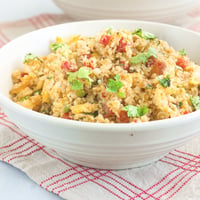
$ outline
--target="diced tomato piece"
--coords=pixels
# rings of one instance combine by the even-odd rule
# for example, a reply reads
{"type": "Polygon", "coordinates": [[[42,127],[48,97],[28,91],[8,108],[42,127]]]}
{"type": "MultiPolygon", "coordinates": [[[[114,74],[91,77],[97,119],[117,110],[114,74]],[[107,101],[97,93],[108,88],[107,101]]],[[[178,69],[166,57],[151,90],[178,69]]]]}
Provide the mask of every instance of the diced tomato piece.
{"type": "Polygon", "coordinates": [[[91,58],[91,54],[83,54],[84,57],[85,55],[87,59],[90,59],[91,58]]]}
{"type": "Polygon", "coordinates": [[[104,99],[106,97],[106,93],[104,92],[101,93],[101,94],[104,99]]]}
{"type": "Polygon", "coordinates": [[[146,64],[147,67],[152,67],[151,72],[150,71],[151,75],[155,73],[155,74],[160,75],[164,74],[165,69],[166,71],[167,66],[165,62],[157,59],[158,58],[156,58],[152,56],[148,59],[148,60],[146,64]]]}
{"type": "Polygon", "coordinates": [[[69,117],[69,113],[64,113],[62,117],[62,118],[67,119],[72,119],[69,117]]]}
{"type": "Polygon", "coordinates": [[[186,56],[182,56],[178,58],[176,64],[176,65],[182,67],[180,68],[184,69],[188,66],[189,62],[189,60],[186,56]]]}
{"type": "Polygon", "coordinates": [[[114,117],[115,115],[115,113],[111,110],[110,109],[107,105],[103,105],[103,108],[104,112],[103,116],[106,118],[114,117]]]}
{"type": "Polygon", "coordinates": [[[119,117],[119,122],[122,123],[126,123],[130,122],[129,118],[127,114],[127,111],[122,110],[121,112],[120,110],[119,117]]]}
{"type": "Polygon", "coordinates": [[[123,61],[118,64],[125,70],[128,71],[130,66],[125,64],[125,62],[123,61]]]}
{"type": "Polygon", "coordinates": [[[89,68],[94,69],[93,60],[87,62],[86,63],[85,61],[83,65],[88,67],[89,68]]]}
{"type": "Polygon", "coordinates": [[[138,122],[137,119],[133,119],[132,122],[137,123],[138,122]]]}
{"type": "Polygon", "coordinates": [[[21,72],[21,77],[25,77],[23,76],[28,75],[28,73],[24,73],[26,72],[22,73],[21,72]]]}
{"type": "Polygon", "coordinates": [[[109,44],[111,37],[110,35],[102,35],[100,39],[99,43],[104,44],[102,45],[107,46],[109,44]]]}
{"type": "Polygon", "coordinates": [[[122,53],[126,52],[126,50],[127,42],[124,42],[124,38],[122,37],[119,41],[119,43],[117,47],[117,51],[122,53]]]}
{"type": "Polygon", "coordinates": [[[189,112],[188,111],[184,111],[183,115],[184,114],[188,114],[189,112]]]}
{"type": "Polygon", "coordinates": [[[94,67],[92,63],[90,61],[87,66],[89,68],[94,69],[94,67]]]}
{"type": "Polygon", "coordinates": [[[62,69],[64,69],[70,72],[74,72],[78,70],[76,69],[74,69],[71,64],[67,61],[66,61],[62,63],[61,68],[62,69]]]}

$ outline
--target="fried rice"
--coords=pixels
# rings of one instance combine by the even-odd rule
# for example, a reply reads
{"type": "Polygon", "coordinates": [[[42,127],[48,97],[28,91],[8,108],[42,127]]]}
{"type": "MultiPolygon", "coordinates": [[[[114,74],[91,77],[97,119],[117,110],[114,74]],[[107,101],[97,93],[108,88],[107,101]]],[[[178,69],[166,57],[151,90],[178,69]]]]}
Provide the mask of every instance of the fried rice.
{"type": "Polygon", "coordinates": [[[157,38],[154,34],[144,31],[140,28],[132,31],[124,30],[115,30],[111,27],[93,36],[74,35],[69,37],[63,38],[58,37],[50,45],[51,52],[48,55],[40,56],[28,53],[19,69],[14,71],[12,74],[13,85],[10,91],[11,100],[25,107],[41,113],[67,119],[90,122],[111,123],[133,123],[150,121],[171,118],[190,113],[196,110],[200,109],[199,88],[200,84],[200,66],[196,64],[188,58],[187,53],[184,49],[175,50],[167,42],[157,38]]]}

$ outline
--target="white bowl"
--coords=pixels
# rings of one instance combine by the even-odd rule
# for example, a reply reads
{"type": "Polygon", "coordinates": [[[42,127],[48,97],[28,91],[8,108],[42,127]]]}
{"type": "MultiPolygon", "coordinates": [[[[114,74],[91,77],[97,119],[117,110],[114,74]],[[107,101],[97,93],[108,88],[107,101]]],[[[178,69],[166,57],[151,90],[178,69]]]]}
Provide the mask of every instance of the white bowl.
{"type": "Polygon", "coordinates": [[[76,20],[95,19],[127,19],[156,21],[163,22],[167,22],[171,23],[179,17],[180,18],[193,8],[200,0],[167,0],[169,1],[161,0],[97,0],[93,1],[89,0],[54,0],[55,4],[68,15],[72,18],[76,20]]]}
{"type": "Polygon", "coordinates": [[[66,159],[82,165],[96,168],[111,169],[121,169],[133,167],[142,166],[157,160],[172,150],[182,145],[200,132],[200,110],[180,117],[157,121],[134,124],[106,124],[83,122],[68,120],[54,117],[39,113],[25,108],[13,102],[9,98],[9,90],[12,84],[11,78],[11,74],[13,70],[21,65],[25,54],[29,52],[39,55],[43,55],[49,53],[49,43],[57,36],[65,36],[73,34],[93,35],[105,28],[112,26],[116,29],[123,28],[130,30],[140,27],[147,31],[152,32],[162,39],[166,40],[177,49],[185,48],[191,58],[196,62],[200,63],[199,49],[200,45],[200,34],[187,30],[173,26],[150,22],[122,20],[104,20],[100,21],[92,21],[69,23],[45,28],[22,36],[12,41],[0,50],[0,102],[8,117],[30,136],[45,145],[55,150],[66,159]]]}

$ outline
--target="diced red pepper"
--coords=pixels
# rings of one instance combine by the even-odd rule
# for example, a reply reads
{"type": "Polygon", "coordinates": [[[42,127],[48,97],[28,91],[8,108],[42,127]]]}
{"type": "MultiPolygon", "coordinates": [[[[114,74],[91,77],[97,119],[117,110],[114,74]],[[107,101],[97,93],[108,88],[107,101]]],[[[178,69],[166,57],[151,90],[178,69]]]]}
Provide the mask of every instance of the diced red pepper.
{"type": "Polygon", "coordinates": [[[127,114],[127,111],[122,110],[121,112],[120,110],[119,117],[119,122],[122,123],[126,123],[130,122],[130,120],[127,114]]]}
{"type": "Polygon", "coordinates": [[[125,62],[123,61],[118,64],[125,70],[128,71],[130,66],[125,64],[125,62]]]}
{"type": "Polygon", "coordinates": [[[176,64],[176,65],[182,67],[180,68],[184,69],[188,66],[189,62],[189,60],[186,56],[182,56],[178,58],[176,64]]]}
{"type": "Polygon", "coordinates": [[[122,37],[119,41],[119,43],[117,47],[117,51],[122,53],[126,52],[126,50],[127,42],[124,42],[124,38],[122,37]]]}
{"type": "Polygon", "coordinates": [[[72,65],[67,61],[66,61],[62,63],[61,68],[62,69],[64,69],[70,72],[74,72],[78,70],[76,69],[74,69],[72,65]]]}
{"type": "Polygon", "coordinates": [[[87,59],[90,59],[91,58],[91,54],[83,54],[84,57],[85,55],[87,59]]]}
{"type": "Polygon", "coordinates": [[[109,44],[111,37],[110,35],[102,35],[100,39],[99,43],[104,44],[102,45],[107,46],[109,44]]]}
{"type": "Polygon", "coordinates": [[[184,114],[188,114],[189,112],[188,111],[184,111],[183,115],[184,114]]]}
{"type": "Polygon", "coordinates": [[[104,92],[101,93],[101,94],[104,99],[106,97],[106,93],[104,92]]]}
{"type": "Polygon", "coordinates": [[[64,113],[62,117],[62,118],[67,119],[72,119],[69,117],[69,113],[64,113]]]}
{"type": "Polygon", "coordinates": [[[21,72],[21,77],[25,77],[23,76],[28,75],[28,73],[24,73],[26,72],[22,73],[21,72]]]}
{"type": "Polygon", "coordinates": [[[153,74],[155,73],[156,75],[160,75],[164,74],[165,69],[166,71],[167,66],[165,62],[157,59],[158,58],[156,58],[152,56],[151,56],[148,60],[146,64],[147,67],[152,67],[151,72],[149,73],[153,74]]]}
{"type": "Polygon", "coordinates": [[[83,65],[88,67],[89,68],[94,69],[93,60],[92,60],[88,62],[84,62],[84,64],[83,65]]]}
{"type": "Polygon", "coordinates": [[[114,117],[115,115],[115,113],[111,110],[110,109],[107,105],[103,105],[103,110],[104,112],[103,116],[106,118],[114,117]]]}

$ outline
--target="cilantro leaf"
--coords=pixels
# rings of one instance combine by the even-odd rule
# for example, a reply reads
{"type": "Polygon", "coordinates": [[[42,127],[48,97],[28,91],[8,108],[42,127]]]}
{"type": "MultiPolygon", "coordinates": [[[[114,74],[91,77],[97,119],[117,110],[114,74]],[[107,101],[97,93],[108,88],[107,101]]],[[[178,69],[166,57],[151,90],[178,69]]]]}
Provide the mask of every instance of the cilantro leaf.
{"type": "Polygon", "coordinates": [[[123,106],[123,110],[127,111],[128,118],[129,117],[140,117],[144,115],[148,112],[148,108],[145,106],[137,107],[132,105],[128,105],[124,107],[123,106]]]}
{"type": "Polygon", "coordinates": [[[50,43],[50,48],[54,51],[58,51],[56,50],[60,48],[67,49],[67,45],[63,43],[52,43],[51,45],[50,43]]]}
{"type": "Polygon", "coordinates": [[[145,106],[140,106],[142,107],[138,107],[137,112],[138,116],[140,117],[144,115],[148,112],[148,108],[145,106]]]}
{"type": "MultiPolygon", "coordinates": [[[[88,76],[92,73],[84,67],[82,67],[76,72],[68,72],[69,76],[68,77],[68,81],[70,84],[72,89],[75,90],[82,90],[83,88],[83,83],[81,83],[81,81],[77,79],[87,79],[90,83],[94,80],[92,79],[88,76]]],[[[83,92],[80,92],[80,94],[83,94],[83,92]]]]}
{"type": "Polygon", "coordinates": [[[117,81],[120,81],[120,75],[118,74],[113,78],[117,81]]]}
{"type": "Polygon", "coordinates": [[[76,91],[76,95],[79,97],[84,97],[86,94],[84,90],[82,89],[80,89],[76,91]]]}
{"type": "Polygon", "coordinates": [[[152,85],[148,83],[147,82],[146,89],[148,89],[152,88],[152,85]]]}
{"type": "Polygon", "coordinates": [[[178,105],[178,107],[182,107],[183,103],[181,102],[179,102],[178,105]]]}
{"type": "Polygon", "coordinates": [[[118,74],[113,78],[116,80],[110,79],[108,81],[106,91],[113,93],[116,93],[123,85],[123,84],[120,80],[120,76],[118,74]]]}
{"type": "Polygon", "coordinates": [[[92,80],[89,76],[91,73],[92,72],[84,67],[82,67],[78,70],[77,75],[77,77],[81,79],[86,79],[90,82],[94,81],[93,80],[93,78],[92,80]]]}
{"type": "Polygon", "coordinates": [[[68,81],[71,82],[75,79],[77,78],[77,72],[68,72],[69,76],[68,77],[68,81]]]}
{"type": "Polygon", "coordinates": [[[65,105],[64,108],[64,113],[65,113],[69,112],[70,108],[69,105],[65,105]]]}
{"type": "Polygon", "coordinates": [[[148,58],[152,56],[156,58],[157,56],[157,51],[153,48],[150,47],[148,50],[148,52],[140,53],[137,55],[133,57],[132,56],[130,60],[131,64],[137,64],[141,63],[145,64],[147,62],[148,58]]]}
{"type": "Polygon", "coordinates": [[[30,97],[26,96],[24,98],[23,96],[20,100],[19,98],[19,102],[21,102],[28,99],[30,97]]]}
{"type": "Polygon", "coordinates": [[[79,80],[75,79],[71,82],[71,86],[72,90],[79,90],[83,89],[83,85],[79,80]]]}
{"type": "Polygon", "coordinates": [[[130,105],[126,105],[128,106],[123,107],[123,110],[127,111],[128,118],[129,117],[137,117],[137,112],[138,108],[136,106],[130,105]]]}
{"type": "Polygon", "coordinates": [[[155,39],[156,37],[154,34],[144,31],[140,28],[138,29],[136,29],[132,34],[138,35],[140,37],[147,40],[155,39]]]}
{"type": "Polygon", "coordinates": [[[198,96],[194,96],[196,97],[191,97],[190,100],[195,110],[199,110],[200,108],[200,97],[198,96]]]}
{"type": "Polygon", "coordinates": [[[177,70],[178,69],[182,71],[183,71],[183,68],[177,65],[175,66],[177,70]]]}
{"type": "Polygon", "coordinates": [[[46,78],[50,80],[50,79],[54,78],[51,76],[47,76],[46,78]]]}
{"type": "Polygon", "coordinates": [[[162,79],[161,80],[158,76],[158,80],[160,84],[161,85],[166,88],[170,86],[171,82],[169,75],[167,75],[167,76],[162,79]]]}
{"type": "Polygon", "coordinates": [[[185,49],[180,49],[182,50],[179,50],[180,55],[184,56],[188,54],[186,53],[185,49]]]}
{"type": "Polygon", "coordinates": [[[37,59],[41,61],[42,62],[38,57],[38,56],[35,55],[31,53],[27,53],[29,54],[26,54],[24,59],[24,63],[27,63],[31,60],[37,59]]]}
{"type": "Polygon", "coordinates": [[[33,94],[34,96],[36,94],[41,95],[42,91],[41,89],[34,91],[33,94]]]}
{"type": "Polygon", "coordinates": [[[118,92],[118,97],[121,98],[125,98],[125,93],[123,92],[118,92]]]}
{"type": "Polygon", "coordinates": [[[106,31],[107,34],[111,35],[112,33],[113,28],[111,27],[109,27],[106,31]]]}
{"type": "Polygon", "coordinates": [[[98,111],[94,111],[93,113],[88,112],[84,112],[83,114],[88,115],[92,115],[93,117],[97,117],[98,115],[98,111]]]}

